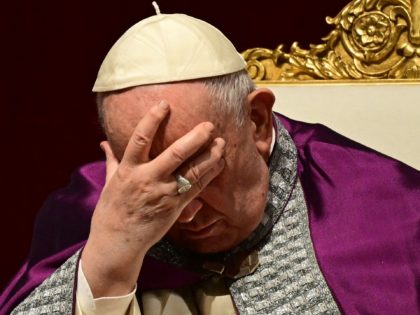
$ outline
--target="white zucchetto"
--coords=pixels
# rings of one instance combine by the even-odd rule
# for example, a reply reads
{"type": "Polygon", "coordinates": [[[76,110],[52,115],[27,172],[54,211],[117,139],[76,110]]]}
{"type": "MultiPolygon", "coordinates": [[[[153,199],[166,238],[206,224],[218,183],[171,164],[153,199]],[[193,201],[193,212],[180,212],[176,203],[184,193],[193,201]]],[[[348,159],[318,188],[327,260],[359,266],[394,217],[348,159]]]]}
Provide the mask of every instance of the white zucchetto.
{"type": "Polygon", "coordinates": [[[236,50],[232,43],[216,28],[204,21],[182,14],[158,14],[139,22],[126,31],[117,41],[109,51],[101,66],[93,88],[94,92],[112,91],[142,85],[172,82],[217,76],[236,72],[245,68],[246,64],[243,58],[236,50]]]}

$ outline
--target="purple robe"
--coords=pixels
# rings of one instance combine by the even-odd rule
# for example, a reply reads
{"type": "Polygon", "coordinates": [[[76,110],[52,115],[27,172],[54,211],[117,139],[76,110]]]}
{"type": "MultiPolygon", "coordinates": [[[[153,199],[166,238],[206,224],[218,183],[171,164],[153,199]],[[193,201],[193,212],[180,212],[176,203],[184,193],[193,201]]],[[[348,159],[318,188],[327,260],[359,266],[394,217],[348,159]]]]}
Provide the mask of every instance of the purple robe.
{"type": "MultiPolygon", "coordinates": [[[[296,145],[298,153],[298,174],[302,184],[308,208],[311,235],[317,259],[322,272],[341,311],[345,314],[420,314],[420,172],[400,162],[365,147],[342,136],[321,125],[298,122],[279,116],[296,145]]],[[[105,162],[95,162],[82,167],[75,172],[69,186],[52,194],[41,209],[36,220],[31,251],[27,260],[0,296],[0,314],[7,314],[35,288],[67,259],[83,246],[88,236],[91,216],[104,183],[105,171],[105,162]]],[[[200,279],[198,275],[147,257],[139,278],[139,290],[177,287],[194,283],[200,279]]]]}

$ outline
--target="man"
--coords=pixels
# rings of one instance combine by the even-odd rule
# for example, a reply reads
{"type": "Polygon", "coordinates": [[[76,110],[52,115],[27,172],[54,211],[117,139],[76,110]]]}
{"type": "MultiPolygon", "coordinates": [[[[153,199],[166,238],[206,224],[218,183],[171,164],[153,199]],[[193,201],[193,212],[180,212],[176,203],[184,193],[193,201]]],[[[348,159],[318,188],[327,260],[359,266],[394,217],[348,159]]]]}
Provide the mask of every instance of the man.
{"type": "Polygon", "coordinates": [[[268,89],[256,89],[244,71],[245,63],[229,41],[218,30],[204,22],[184,15],[158,15],[134,25],[115,43],[102,64],[93,90],[98,93],[98,108],[108,140],[100,144],[106,155],[106,167],[100,162],[82,167],[74,177],[71,185],[48,200],[38,218],[30,259],[1,297],[2,312],[8,312],[24,298],[11,314],[39,313],[114,314],[336,314],[414,314],[418,312],[419,242],[418,235],[420,175],[417,171],[350,141],[321,126],[305,125],[271,113],[274,97],[268,89]]]}

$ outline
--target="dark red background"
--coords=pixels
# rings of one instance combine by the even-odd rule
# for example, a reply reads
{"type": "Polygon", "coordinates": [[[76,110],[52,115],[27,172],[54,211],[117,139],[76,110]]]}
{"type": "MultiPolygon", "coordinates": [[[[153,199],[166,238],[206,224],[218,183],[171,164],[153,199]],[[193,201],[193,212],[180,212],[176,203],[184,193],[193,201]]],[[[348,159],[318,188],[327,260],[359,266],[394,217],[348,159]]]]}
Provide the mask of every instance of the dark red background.
{"type": "MultiPolygon", "coordinates": [[[[86,1],[28,1],[9,2],[1,5],[0,13],[1,89],[0,97],[1,111],[1,178],[1,214],[0,218],[1,260],[0,289],[4,286],[23,261],[29,250],[33,221],[37,211],[48,193],[66,184],[73,169],[77,166],[102,157],[98,144],[102,136],[96,120],[94,97],[90,91],[102,59],[115,40],[130,26],[139,20],[155,13],[150,1],[141,0],[131,1],[124,0],[109,2],[96,0],[86,1]]],[[[316,43],[333,28],[325,23],[325,16],[335,16],[349,0],[310,1],[284,0],[244,1],[215,0],[211,1],[159,0],[162,13],[186,13],[205,20],[222,30],[232,41],[239,51],[254,47],[274,48],[281,43],[289,45],[295,40],[306,46],[310,43],[316,43]]]]}

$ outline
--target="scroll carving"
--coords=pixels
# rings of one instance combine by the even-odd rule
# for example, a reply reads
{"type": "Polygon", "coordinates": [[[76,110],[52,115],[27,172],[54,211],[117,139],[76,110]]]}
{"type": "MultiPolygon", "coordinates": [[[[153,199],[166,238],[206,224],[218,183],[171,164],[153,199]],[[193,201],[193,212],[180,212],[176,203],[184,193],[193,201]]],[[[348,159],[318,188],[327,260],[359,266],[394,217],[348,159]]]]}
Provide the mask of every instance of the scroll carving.
{"type": "Polygon", "coordinates": [[[316,45],[311,44],[309,49],[303,49],[294,41],[288,53],[281,44],[276,49],[258,48],[249,49],[242,53],[247,63],[248,72],[255,81],[277,80],[282,81],[327,79],[332,80],[371,79],[420,79],[420,0],[353,0],[334,18],[326,17],[327,23],[336,27],[327,36],[322,39],[323,43],[316,45]]]}

